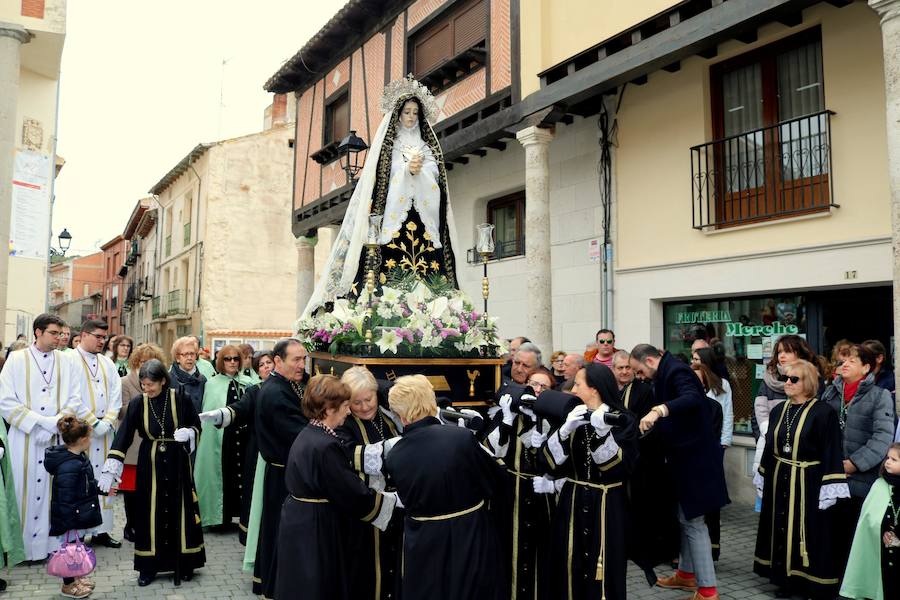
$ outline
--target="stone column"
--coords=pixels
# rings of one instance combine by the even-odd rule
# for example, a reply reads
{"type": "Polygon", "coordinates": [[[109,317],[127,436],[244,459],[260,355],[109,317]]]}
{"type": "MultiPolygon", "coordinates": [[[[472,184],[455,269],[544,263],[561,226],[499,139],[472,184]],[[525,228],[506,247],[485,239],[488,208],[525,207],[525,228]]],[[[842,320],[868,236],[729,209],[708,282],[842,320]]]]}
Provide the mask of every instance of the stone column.
{"type": "Polygon", "coordinates": [[[302,313],[314,291],[315,281],[315,248],[317,241],[317,237],[304,237],[302,236],[295,239],[298,257],[297,282],[296,298],[297,300],[297,318],[302,313]]]}
{"type": "Polygon", "coordinates": [[[900,0],[869,0],[869,6],[877,12],[881,20],[885,82],[886,112],[886,126],[890,190],[891,198],[891,215],[893,270],[893,316],[895,345],[893,349],[895,357],[900,357],[900,0]]]}
{"type": "MultiPolygon", "coordinates": [[[[24,28],[15,24],[0,22],[0,145],[0,240],[9,240],[10,230],[13,162],[16,148],[16,124],[20,66],[20,53],[21,45],[28,42],[31,36],[24,28]]],[[[8,252],[4,250],[0,255],[0,336],[5,337],[6,323],[8,268],[8,252]]]]}
{"type": "Polygon", "coordinates": [[[526,278],[526,330],[519,333],[527,336],[540,347],[546,360],[553,351],[552,328],[552,316],[549,181],[549,146],[554,136],[554,130],[532,126],[517,132],[517,138],[525,150],[525,252],[527,273],[526,278]]]}

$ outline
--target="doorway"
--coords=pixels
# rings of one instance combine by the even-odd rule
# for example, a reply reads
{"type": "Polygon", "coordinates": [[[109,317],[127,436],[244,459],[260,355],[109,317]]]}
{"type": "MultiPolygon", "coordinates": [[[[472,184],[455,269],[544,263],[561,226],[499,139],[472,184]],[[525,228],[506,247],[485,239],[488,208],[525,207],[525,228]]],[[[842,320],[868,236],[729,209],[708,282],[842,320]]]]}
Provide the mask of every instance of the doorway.
{"type": "Polygon", "coordinates": [[[857,343],[870,339],[877,339],[882,342],[889,353],[893,365],[893,321],[892,290],[891,286],[877,286],[809,293],[808,300],[810,344],[825,357],[830,357],[832,348],[837,341],[844,339],[857,343]]]}

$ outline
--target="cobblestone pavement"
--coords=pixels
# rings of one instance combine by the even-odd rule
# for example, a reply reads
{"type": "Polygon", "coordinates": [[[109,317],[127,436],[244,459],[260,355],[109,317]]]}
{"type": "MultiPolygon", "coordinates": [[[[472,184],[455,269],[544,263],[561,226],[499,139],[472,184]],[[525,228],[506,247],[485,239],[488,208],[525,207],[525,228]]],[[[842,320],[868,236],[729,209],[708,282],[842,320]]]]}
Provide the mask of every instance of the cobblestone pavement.
{"type": "MultiPolygon", "coordinates": [[[[238,542],[236,533],[207,533],[205,537],[207,557],[206,566],[198,572],[193,581],[184,583],[178,588],[173,587],[171,576],[163,576],[144,589],[136,585],[137,573],[132,570],[132,545],[124,540],[122,549],[97,548],[98,569],[92,576],[97,585],[92,598],[109,598],[185,600],[208,598],[257,598],[250,591],[250,575],[241,571],[243,548],[238,542]]],[[[749,507],[729,506],[722,511],[722,558],[717,564],[721,598],[729,600],[771,600],[774,587],[752,573],[752,558],[758,517],[749,507]]],[[[9,589],[1,597],[38,600],[60,598],[60,580],[47,575],[45,565],[17,566],[2,576],[9,581],[9,589]]],[[[683,600],[688,593],[648,587],[642,573],[631,564],[628,579],[629,600],[683,600]]],[[[121,538],[121,525],[125,518],[119,505],[115,519],[119,525],[115,537],[121,538]]]]}

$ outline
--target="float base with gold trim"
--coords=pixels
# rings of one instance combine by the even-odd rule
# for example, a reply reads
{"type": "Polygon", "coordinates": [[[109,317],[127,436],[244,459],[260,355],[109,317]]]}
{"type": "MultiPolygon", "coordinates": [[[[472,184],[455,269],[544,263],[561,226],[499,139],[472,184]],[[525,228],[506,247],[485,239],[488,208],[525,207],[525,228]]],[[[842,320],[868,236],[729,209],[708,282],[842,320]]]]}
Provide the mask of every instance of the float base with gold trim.
{"type": "Polygon", "coordinates": [[[403,375],[422,374],[429,378],[438,396],[445,396],[451,399],[454,406],[482,406],[493,403],[494,396],[501,383],[500,368],[506,361],[502,358],[463,358],[365,357],[346,355],[333,355],[327,352],[315,351],[310,353],[311,367],[312,374],[332,374],[340,376],[344,371],[353,366],[364,366],[370,370],[377,379],[393,380],[403,375]]]}

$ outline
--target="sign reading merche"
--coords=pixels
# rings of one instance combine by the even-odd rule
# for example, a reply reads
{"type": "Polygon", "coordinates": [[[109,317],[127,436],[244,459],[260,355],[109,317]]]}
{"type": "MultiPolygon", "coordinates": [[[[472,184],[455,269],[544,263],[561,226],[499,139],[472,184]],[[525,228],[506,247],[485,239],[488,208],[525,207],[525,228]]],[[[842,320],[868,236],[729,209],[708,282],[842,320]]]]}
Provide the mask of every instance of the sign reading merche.
{"type": "Polygon", "coordinates": [[[782,325],[780,322],[776,321],[769,325],[759,325],[745,324],[738,322],[731,322],[726,324],[726,336],[733,337],[749,337],[758,336],[767,337],[775,335],[798,334],[799,330],[798,326],[792,324],[782,325]]]}
{"type": "Polygon", "coordinates": [[[717,311],[705,311],[677,312],[675,315],[675,324],[718,323],[723,322],[727,323],[733,321],[728,310],[719,310],[717,311]]]}

